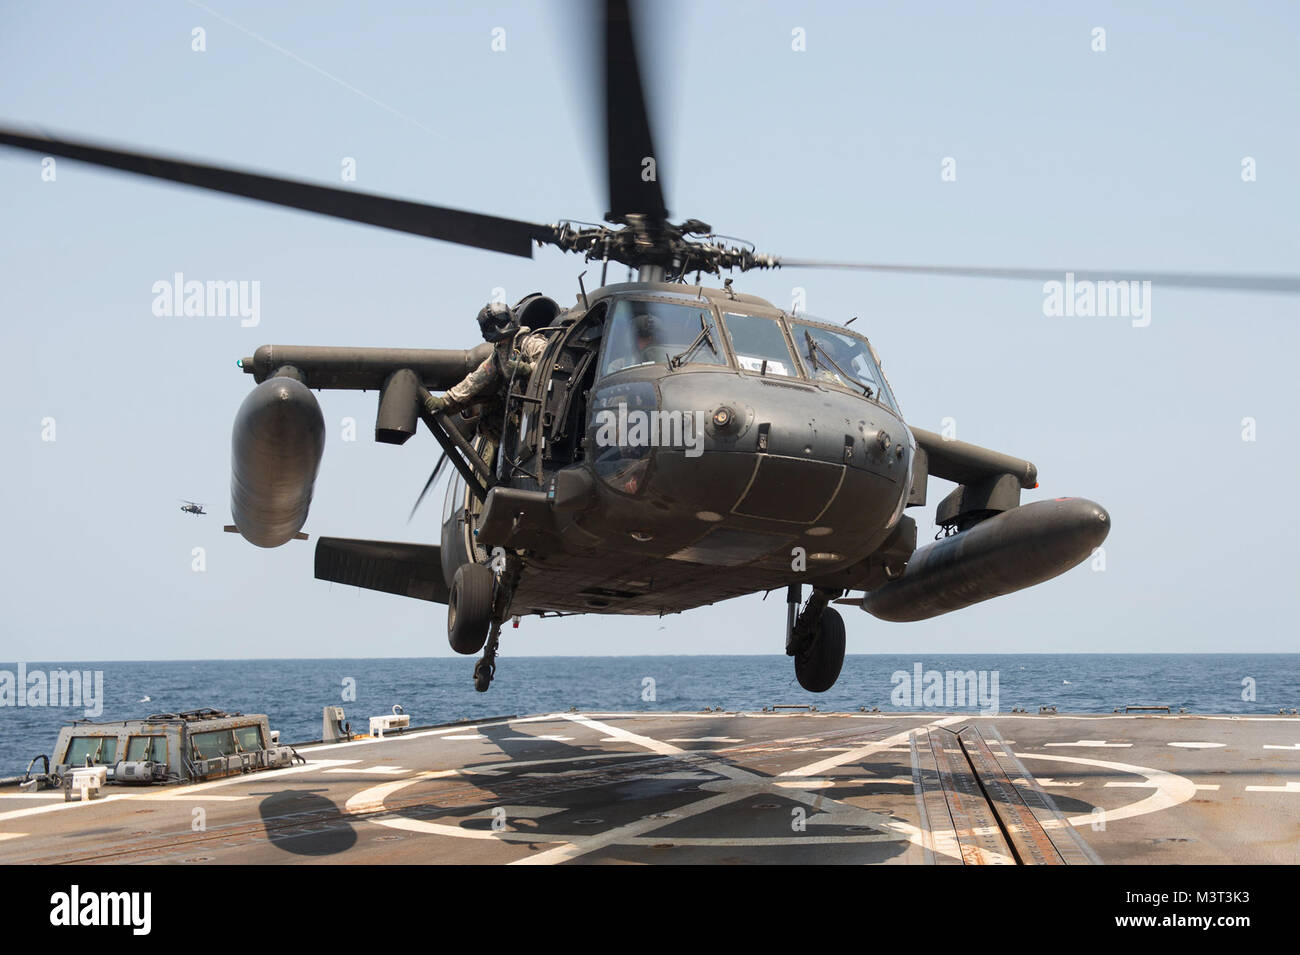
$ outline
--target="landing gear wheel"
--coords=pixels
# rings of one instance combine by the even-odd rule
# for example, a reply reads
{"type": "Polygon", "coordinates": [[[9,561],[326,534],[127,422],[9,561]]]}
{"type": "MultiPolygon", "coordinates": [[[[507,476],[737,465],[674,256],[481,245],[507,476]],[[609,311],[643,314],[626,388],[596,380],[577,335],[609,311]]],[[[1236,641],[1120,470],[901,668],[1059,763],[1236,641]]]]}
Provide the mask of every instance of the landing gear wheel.
{"type": "Polygon", "coordinates": [[[821,614],[814,636],[805,649],[795,655],[795,671],[798,682],[806,691],[820,693],[829,690],[835,683],[841,671],[846,647],[845,628],[841,615],[832,608],[826,608],[821,614]]]}
{"type": "Polygon", "coordinates": [[[449,594],[447,623],[449,644],[455,652],[467,655],[476,654],[482,649],[487,639],[492,617],[495,576],[487,566],[467,563],[457,569],[449,594]]]}

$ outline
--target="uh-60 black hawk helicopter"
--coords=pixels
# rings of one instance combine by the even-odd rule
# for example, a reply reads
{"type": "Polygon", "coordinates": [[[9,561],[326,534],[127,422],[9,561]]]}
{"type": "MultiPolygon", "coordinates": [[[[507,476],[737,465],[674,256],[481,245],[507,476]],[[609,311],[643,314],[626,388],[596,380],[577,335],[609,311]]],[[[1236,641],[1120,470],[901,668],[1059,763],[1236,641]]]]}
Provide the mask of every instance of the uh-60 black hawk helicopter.
{"type": "Polygon", "coordinates": [[[197,515],[206,515],[205,505],[200,503],[193,502],[185,499],[181,499],[181,510],[186,513],[197,515]]]}
{"type": "MultiPolygon", "coordinates": [[[[460,654],[483,654],[473,673],[479,691],[491,683],[501,627],[512,616],[584,613],[661,615],[779,587],[787,590],[786,647],[802,687],[824,692],[837,680],[845,649],[845,622],[831,603],[855,605],[882,620],[919,621],[1045,581],[1080,563],[1106,538],[1111,520],[1101,505],[1074,497],[1020,504],[1020,491],[1038,486],[1033,463],[907,425],[870,344],[851,327],[813,320],[732,289],[700,286],[699,275],[780,267],[841,268],[979,277],[1053,279],[1061,271],[821,262],[764,255],[694,219],[670,222],[660,184],[628,2],[607,0],[597,17],[602,46],[609,205],[605,225],[562,222],[548,226],[0,129],[1,144],[498,252],[530,258],[533,245],[552,245],[602,264],[601,283],[566,309],[542,294],[530,295],[503,314],[500,331],[511,342],[542,335],[544,346],[528,374],[514,361],[503,391],[454,414],[425,406],[431,392],[454,386],[493,355],[493,344],[465,350],[263,346],[239,364],[258,383],[236,414],[232,444],[233,526],[253,545],[274,547],[301,536],[325,442],[323,416],[312,390],[377,390],[376,441],[402,445],[424,421],[457,472],[446,497],[440,545],[321,537],[316,548],[316,578],[448,604],[448,640],[460,654]],[[936,506],[942,538],[917,549],[915,524],[904,509],[925,504],[929,476],[957,484],[936,506]],[[636,281],[603,285],[610,261],[637,270],[636,281]]],[[[1295,277],[1128,273],[1097,276],[1181,286],[1295,292],[1295,277]]]]}

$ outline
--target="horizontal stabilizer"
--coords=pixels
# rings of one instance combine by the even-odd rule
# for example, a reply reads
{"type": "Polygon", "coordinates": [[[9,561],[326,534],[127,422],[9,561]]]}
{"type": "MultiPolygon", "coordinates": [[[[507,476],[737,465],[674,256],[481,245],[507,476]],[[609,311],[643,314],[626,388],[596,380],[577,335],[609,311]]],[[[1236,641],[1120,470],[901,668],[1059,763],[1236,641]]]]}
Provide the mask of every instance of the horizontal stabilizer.
{"type": "Polygon", "coordinates": [[[315,553],[315,577],[319,579],[444,604],[448,602],[449,592],[442,573],[440,547],[420,544],[321,537],[318,541],[315,553]]]}

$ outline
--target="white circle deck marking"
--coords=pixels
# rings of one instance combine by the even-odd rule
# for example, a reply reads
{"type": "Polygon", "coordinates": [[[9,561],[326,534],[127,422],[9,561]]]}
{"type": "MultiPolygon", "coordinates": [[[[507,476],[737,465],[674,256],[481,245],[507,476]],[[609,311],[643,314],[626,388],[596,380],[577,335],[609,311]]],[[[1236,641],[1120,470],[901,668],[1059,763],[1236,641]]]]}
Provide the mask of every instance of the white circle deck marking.
{"type": "MultiPolygon", "coordinates": [[[[1070,757],[1045,754],[1017,753],[1019,759],[1035,759],[1066,763],[1075,763],[1144,777],[1147,783],[1153,785],[1156,791],[1144,799],[1112,810],[1103,810],[1105,822],[1116,821],[1169,808],[1190,800],[1196,792],[1195,784],[1187,778],[1161,770],[1120,763],[1077,757],[1070,757]]],[[[1097,820],[1090,814],[1071,817],[1066,820],[1069,824],[1079,827],[1090,825],[1097,820]]],[[[1055,819],[1042,823],[1045,829],[1055,828],[1055,819]]]]}
{"type": "MultiPolygon", "coordinates": [[[[369,821],[391,828],[430,835],[512,842],[555,842],[560,846],[543,854],[547,859],[523,858],[517,862],[560,861],[609,845],[644,846],[650,844],[743,847],[750,846],[852,844],[917,841],[921,832],[912,824],[805,790],[835,787],[827,771],[838,769],[850,760],[843,756],[770,777],[760,777],[741,767],[719,761],[703,768],[721,777],[699,785],[703,798],[674,810],[682,817],[693,817],[730,805],[751,795],[775,794],[813,804],[829,824],[868,826],[873,833],[818,836],[813,834],[727,837],[675,837],[650,834],[672,822],[656,813],[592,836],[541,831],[481,830],[403,817],[374,818],[369,821]],[[810,778],[810,770],[818,770],[818,777],[810,778]]],[[[1118,821],[1176,806],[1193,798],[1197,788],[1189,779],[1157,769],[1081,757],[1017,752],[1016,757],[1095,767],[1144,778],[1134,786],[1155,790],[1145,798],[1113,809],[1103,809],[1107,821],[1118,821]]],[[[347,799],[345,810],[378,808],[389,795],[422,780],[450,776],[470,777],[491,767],[499,772],[512,766],[509,761],[451,771],[425,772],[364,790],[347,799]]],[[[605,739],[636,743],[662,755],[698,756],[701,751],[681,750],[663,741],[622,731],[605,739]]],[[[1096,817],[1090,814],[1065,818],[1065,824],[1078,827],[1095,823],[1096,817]]],[[[612,728],[583,717],[568,717],[575,722],[606,733],[612,728]]],[[[575,761],[571,756],[527,762],[535,767],[575,761]]],[[[891,746],[892,740],[875,742],[855,752],[880,751],[891,746]]],[[[1130,745],[1081,740],[1073,745],[1130,745]]],[[[1055,819],[1044,822],[1044,829],[1061,828],[1055,819]]]]}

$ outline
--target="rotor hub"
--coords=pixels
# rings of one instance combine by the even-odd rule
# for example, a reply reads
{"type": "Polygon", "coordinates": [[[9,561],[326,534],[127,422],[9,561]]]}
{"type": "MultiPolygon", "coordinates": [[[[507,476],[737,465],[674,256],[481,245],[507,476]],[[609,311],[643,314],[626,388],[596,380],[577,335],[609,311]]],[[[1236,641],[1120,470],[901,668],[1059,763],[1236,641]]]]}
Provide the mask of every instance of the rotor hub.
{"type": "Polygon", "coordinates": [[[774,256],[758,254],[749,242],[713,233],[711,226],[696,218],[677,223],[638,214],[607,216],[608,225],[565,220],[551,227],[553,235],[538,242],[555,245],[564,251],[582,253],[587,261],[617,262],[635,268],[655,266],[663,269],[667,280],[672,281],[691,272],[701,272],[716,275],[728,269],[776,268],[780,263],[774,256]]]}

